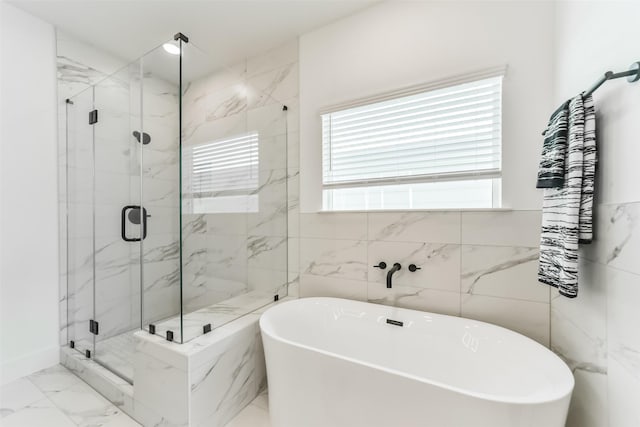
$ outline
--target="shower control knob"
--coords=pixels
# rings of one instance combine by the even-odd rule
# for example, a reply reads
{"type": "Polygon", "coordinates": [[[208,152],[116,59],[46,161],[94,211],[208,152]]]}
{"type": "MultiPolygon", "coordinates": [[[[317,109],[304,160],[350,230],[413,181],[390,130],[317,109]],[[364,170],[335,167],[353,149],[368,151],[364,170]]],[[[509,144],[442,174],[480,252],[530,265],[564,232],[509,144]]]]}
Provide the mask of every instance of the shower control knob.
{"type": "Polygon", "coordinates": [[[416,266],[415,264],[410,264],[408,268],[410,270],[408,271],[415,272],[416,270],[420,270],[421,268],[416,266]]]}
{"type": "Polygon", "coordinates": [[[385,262],[381,262],[377,265],[375,265],[372,267],[379,268],[382,270],[386,269],[387,265],[385,262]]]}

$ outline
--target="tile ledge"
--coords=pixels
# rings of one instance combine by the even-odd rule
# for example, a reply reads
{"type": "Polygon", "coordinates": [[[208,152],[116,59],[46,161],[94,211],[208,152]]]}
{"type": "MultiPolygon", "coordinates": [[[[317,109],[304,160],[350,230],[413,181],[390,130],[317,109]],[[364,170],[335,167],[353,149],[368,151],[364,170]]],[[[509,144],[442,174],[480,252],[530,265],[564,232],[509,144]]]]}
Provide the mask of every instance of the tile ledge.
{"type": "Polygon", "coordinates": [[[463,213],[468,212],[525,212],[530,211],[537,212],[541,210],[535,210],[529,209],[523,210],[508,208],[457,208],[459,209],[451,208],[443,208],[441,209],[390,209],[368,210],[319,210],[315,212],[299,212],[302,214],[333,214],[356,213],[427,213],[431,212],[435,213],[450,212],[459,212],[463,213]]]}

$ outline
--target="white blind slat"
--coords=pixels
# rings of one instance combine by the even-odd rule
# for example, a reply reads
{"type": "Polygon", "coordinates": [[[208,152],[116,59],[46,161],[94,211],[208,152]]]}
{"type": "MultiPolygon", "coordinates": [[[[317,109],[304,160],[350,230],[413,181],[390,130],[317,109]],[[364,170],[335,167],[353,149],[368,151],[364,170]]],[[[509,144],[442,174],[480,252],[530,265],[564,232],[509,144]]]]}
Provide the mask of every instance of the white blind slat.
{"type": "Polygon", "coordinates": [[[188,185],[192,194],[208,194],[233,191],[239,193],[249,194],[258,188],[259,164],[259,136],[256,131],[251,133],[209,142],[192,147],[188,147],[184,152],[184,160],[185,168],[188,172],[188,185]]]}
{"type": "Polygon", "coordinates": [[[365,186],[386,181],[397,183],[406,182],[426,182],[436,179],[458,179],[465,176],[499,176],[501,168],[501,106],[502,76],[497,76],[365,105],[322,114],[323,158],[323,184],[327,189],[345,185],[350,187],[365,186]]]}

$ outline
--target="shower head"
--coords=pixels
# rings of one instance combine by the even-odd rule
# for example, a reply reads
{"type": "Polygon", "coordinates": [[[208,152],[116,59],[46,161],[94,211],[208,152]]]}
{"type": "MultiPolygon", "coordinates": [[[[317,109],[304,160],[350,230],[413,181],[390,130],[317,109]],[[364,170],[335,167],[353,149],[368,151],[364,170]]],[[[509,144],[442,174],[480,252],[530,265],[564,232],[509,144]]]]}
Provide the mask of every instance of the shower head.
{"type": "MultiPolygon", "coordinates": [[[[142,141],[143,145],[146,145],[150,143],[151,142],[151,138],[150,135],[144,132],[143,131],[142,137],[142,141]]],[[[140,132],[138,131],[133,131],[133,135],[136,139],[139,143],[140,141],[140,132]]]]}

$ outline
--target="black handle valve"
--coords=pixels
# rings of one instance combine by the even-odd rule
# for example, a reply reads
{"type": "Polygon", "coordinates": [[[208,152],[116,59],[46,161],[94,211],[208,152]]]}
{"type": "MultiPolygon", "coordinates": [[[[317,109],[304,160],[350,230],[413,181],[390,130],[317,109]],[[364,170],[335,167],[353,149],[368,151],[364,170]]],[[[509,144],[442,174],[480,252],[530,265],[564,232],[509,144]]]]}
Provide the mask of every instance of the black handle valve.
{"type": "Polygon", "coordinates": [[[379,262],[379,264],[377,265],[375,265],[372,267],[379,268],[382,270],[386,269],[387,265],[385,262],[379,262]]]}
{"type": "Polygon", "coordinates": [[[414,264],[410,264],[409,267],[408,266],[410,272],[415,272],[416,270],[420,270],[421,268],[422,267],[418,267],[414,264]]]}

